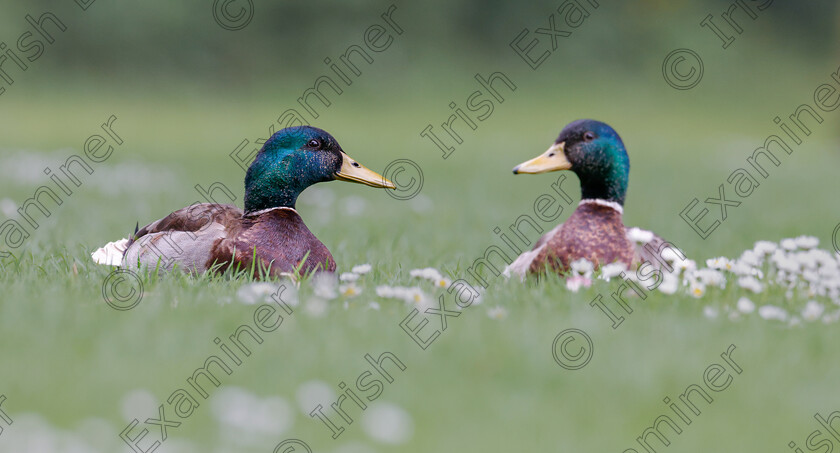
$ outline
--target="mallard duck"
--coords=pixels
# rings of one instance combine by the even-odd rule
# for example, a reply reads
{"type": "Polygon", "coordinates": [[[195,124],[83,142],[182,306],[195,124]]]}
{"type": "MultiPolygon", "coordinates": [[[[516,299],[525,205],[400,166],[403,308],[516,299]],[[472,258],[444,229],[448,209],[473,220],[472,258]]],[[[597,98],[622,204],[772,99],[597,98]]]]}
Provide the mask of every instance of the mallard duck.
{"type": "Polygon", "coordinates": [[[134,268],[144,267],[170,270],[175,266],[187,272],[201,273],[211,269],[250,269],[255,263],[275,276],[297,273],[306,274],[318,271],[335,272],[336,264],[327,247],[310,232],[295,208],[296,200],[302,191],[313,184],[335,180],[354,182],[380,188],[396,188],[392,182],[363,166],[345,154],[335,138],[325,131],[314,127],[305,126],[279,130],[268,139],[247,170],[245,181],[244,211],[235,206],[205,203],[189,206],[138,229],[131,238],[111,243],[91,254],[98,263],[134,268]]]}
{"type": "Polygon", "coordinates": [[[513,174],[535,174],[569,169],[576,174],[580,181],[582,200],[569,218],[539,239],[532,250],[522,253],[505,271],[505,275],[516,274],[522,278],[528,273],[539,273],[548,268],[560,273],[568,272],[573,261],[585,259],[598,266],[618,262],[630,270],[646,260],[659,270],[663,259],[657,256],[667,244],[662,238],[648,231],[625,227],[622,220],[623,208],[629,180],[629,158],[621,137],[608,125],[595,119],[576,120],[566,126],[549,149],[539,156],[515,166],[513,174]]]}

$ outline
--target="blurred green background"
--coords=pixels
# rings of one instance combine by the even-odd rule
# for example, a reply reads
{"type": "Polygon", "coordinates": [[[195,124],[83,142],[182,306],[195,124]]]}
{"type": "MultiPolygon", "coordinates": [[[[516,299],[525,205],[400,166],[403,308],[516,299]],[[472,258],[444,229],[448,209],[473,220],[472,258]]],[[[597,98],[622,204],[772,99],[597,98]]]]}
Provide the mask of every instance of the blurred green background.
{"type": "MultiPolygon", "coordinates": [[[[541,450],[622,451],[667,408],[661,399],[683,392],[733,342],[745,370],[685,432],[657,451],[783,451],[818,427],[812,416],[839,410],[836,326],[817,323],[791,330],[754,317],[738,321],[704,319],[702,307],[733,305],[738,291],[712,291],[701,301],[685,296],[651,297],[617,331],[588,303],[596,293],[613,291],[615,284],[599,283],[589,291],[572,295],[557,280],[525,285],[496,281],[481,306],[464,313],[429,351],[420,351],[397,326],[409,309],[374,295],[377,284],[413,285],[407,271],[432,265],[454,279],[499,238],[492,231],[531,211],[533,200],[557,178],[512,176],[511,167],[545,150],[565,124],[577,118],[599,118],[616,128],[627,146],[633,164],[624,222],[653,230],[680,245],[698,263],[715,256],[736,257],[756,241],[814,234],[828,250],[838,221],[838,113],[833,111],[761,184],[708,240],[701,240],[677,215],[691,199],[717,196],[717,186],[777,129],[772,120],[812,101],[814,89],[839,70],[837,1],[769,2],[754,21],[737,12],[743,31],[727,49],[700,21],[710,13],[720,25],[731,1],[605,1],[533,71],[508,46],[523,29],[543,28],[562,1],[515,2],[463,0],[398,2],[393,17],[405,31],[324,109],[313,124],[332,133],[350,155],[377,172],[396,159],[411,159],[424,170],[422,195],[404,202],[359,185],[330,183],[305,191],[298,209],[312,231],[331,249],[342,272],[364,262],[375,266],[347,310],[336,300],[322,318],[300,309],[222,385],[242,387],[260,397],[279,396],[292,405],[295,422],[250,444],[251,431],[222,432],[217,412],[205,403],[159,451],[269,451],[284,438],[301,437],[317,451],[541,450]],[[364,353],[376,354],[390,349],[409,365],[380,397],[409,413],[413,435],[397,445],[379,442],[355,424],[337,441],[299,408],[296,399],[304,383],[324,381],[333,390],[365,369],[364,353]],[[474,132],[462,127],[464,141],[448,159],[419,133],[428,124],[438,125],[478,87],[472,76],[502,71],[518,86],[474,132]],[[597,344],[593,363],[577,373],[558,368],[550,354],[553,336],[568,326],[586,329],[597,344]],[[662,59],[676,48],[691,48],[704,59],[703,80],[692,90],[675,90],[662,79],[662,59]],[[506,320],[489,319],[486,309],[499,305],[509,310],[506,320]],[[366,310],[372,300],[383,308],[366,310]]],[[[265,138],[283,110],[297,107],[297,99],[350,45],[362,44],[364,31],[393,3],[353,1],[277,2],[254,0],[254,19],[241,31],[226,31],[214,21],[212,1],[95,1],[84,11],[74,2],[5,0],[0,8],[0,41],[11,46],[30,28],[24,16],[52,12],[67,26],[23,72],[9,58],[1,66],[14,81],[0,97],[0,198],[19,204],[49,180],[42,169],[57,167],[113,114],[124,144],[16,250],[23,260],[0,270],[0,392],[9,398],[2,406],[17,420],[36,413],[42,422],[19,422],[0,434],[0,451],[124,451],[116,436],[143,407],[126,396],[147,391],[162,402],[216,347],[211,340],[248,320],[254,308],[233,303],[245,282],[236,279],[204,280],[172,276],[148,281],[142,305],[128,312],[116,312],[102,303],[101,283],[111,270],[89,263],[90,251],[199,198],[193,186],[221,181],[233,190],[241,207],[243,171],[227,156],[243,141],[265,138]],[[14,437],[24,432],[84,439],[86,447],[23,447],[14,437]]],[[[754,296],[756,303],[787,304],[779,293],[754,296]]],[[[9,202],[2,218],[16,216],[9,202]]]]}

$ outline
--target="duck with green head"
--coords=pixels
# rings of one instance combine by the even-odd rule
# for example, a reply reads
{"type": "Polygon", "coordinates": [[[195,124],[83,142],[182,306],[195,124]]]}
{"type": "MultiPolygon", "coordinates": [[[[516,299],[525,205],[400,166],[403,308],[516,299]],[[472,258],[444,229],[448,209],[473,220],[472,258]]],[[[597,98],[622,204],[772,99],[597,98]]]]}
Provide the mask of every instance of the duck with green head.
{"type": "Polygon", "coordinates": [[[279,130],[265,143],[246,173],[244,211],[235,206],[204,203],[183,208],[138,230],[131,238],[109,244],[91,255],[98,262],[131,268],[146,267],[168,270],[177,267],[185,271],[199,273],[212,269],[240,268],[249,269],[257,263],[257,269],[268,269],[271,275],[285,275],[296,271],[306,274],[317,271],[335,271],[336,264],[328,249],[309,230],[294,207],[301,191],[316,183],[339,180],[359,183],[374,187],[394,189],[394,184],[375,172],[366,168],[345,154],[335,138],[325,131],[314,127],[303,126],[279,130]]]}
{"type": "Polygon", "coordinates": [[[630,166],[629,159],[622,138],[608,125],[597,120],[583,119],[568,124],[548,150],[536,158],[524,162],[513,169],[513,174],[535,174],[563,170],[573,171],[580,180],[582,199],[574,212],[565,223],[559,225],[539,239],[533,249],[522,254],[505,270],[506,275],[516,274],[522,277],[529,273],[539,273],[547,269],[560,273],[568,272],[573,261],[585,259],[598,266],[616,262],[623,263],[628,270],[646,261],[659,268],[661,261],[654,254],[661,252],[663,245],[671,245],[649,231],[625,227],[622,220],[623,208],[628,187],[630,166]]]}

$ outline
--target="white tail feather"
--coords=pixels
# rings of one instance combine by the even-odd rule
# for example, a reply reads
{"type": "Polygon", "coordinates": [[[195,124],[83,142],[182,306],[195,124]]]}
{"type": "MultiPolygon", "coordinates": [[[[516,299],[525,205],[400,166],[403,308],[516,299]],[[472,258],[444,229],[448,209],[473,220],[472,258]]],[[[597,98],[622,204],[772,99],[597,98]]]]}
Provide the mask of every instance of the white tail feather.
{"type": "Polygon", "coordinates": [[[111,242],[100,248],[91,254],[91,257],[96,264],[119,266],[122,261],[124,253],[128,245],[128,239],[122,239],[117,241],[111,242]]]}

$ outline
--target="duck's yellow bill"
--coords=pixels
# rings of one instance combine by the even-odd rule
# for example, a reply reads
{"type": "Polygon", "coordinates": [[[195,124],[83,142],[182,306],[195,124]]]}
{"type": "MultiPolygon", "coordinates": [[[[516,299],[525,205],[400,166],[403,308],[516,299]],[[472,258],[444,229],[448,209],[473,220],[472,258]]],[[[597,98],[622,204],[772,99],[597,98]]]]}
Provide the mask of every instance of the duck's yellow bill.
{"type": "Polygon", "coordinates": [[[336,179],[344,181],[353,182],[367,185],[372,187],[383,188],[396,189],[395,184],[383,176],[367,168],[360,164],[343,152],[341,152],[343,162],[340,170],[336,175],[336,179]]]}
{"type": "Polygon", "coordinates": [[[513,169],[513,174],[536,174],[554,171],[565,170],[570,169],[572,165],[567,159],[564,150],[565,142],[553,144],[546,152],[537,157],[520,164],[513,169]]]}

